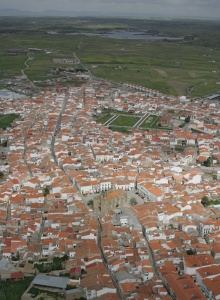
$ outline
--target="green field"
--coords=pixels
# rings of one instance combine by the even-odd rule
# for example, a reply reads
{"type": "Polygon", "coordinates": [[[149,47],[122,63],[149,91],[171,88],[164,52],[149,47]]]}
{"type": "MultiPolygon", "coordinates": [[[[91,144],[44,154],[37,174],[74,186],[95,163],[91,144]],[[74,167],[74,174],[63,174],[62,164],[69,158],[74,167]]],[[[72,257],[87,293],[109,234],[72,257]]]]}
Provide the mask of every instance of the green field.
{"type": "Polygon", "coordinates": [[[131,116],[125,116],[119,115],[113,122],[108,125],[113,126],[118,126],[133,127],[140,119],[139,117],[131,116]]]}
{"type": "Polygon", "coordinates": [[[108,115],[110,114],[106,115],[98,119],[97,122],[103,124],[109,120],[112,116],[113,115],[108,115]]]}
{"type": "Polygon", "coordinates": [[[80,59],[89,66],[96,64],[95,68],[90,67],[95,76],[102,78],[109,79],[116,82],[128,82],[158,90],[166,94],[180,95],[187,94],[187,90],[190,95],[200,96],[211,93],[220,89],[220,85],[216,83],[220,81],[220,62],[218,58],[220,54],[219,50],[212,51],[211,56],[214,62],[210,63],[210,57],[204,56],[209,54],[208,49],[201,47],[197,47],[185,44],[174,44],[159,42],[136,42],[128,40],[112,43],[108,40],[99,39],[101,40],[84,41],[84,46],[79,54],[80,59]],[[188,89],[194,87],[194,89],[188,89]]]}
{"type": "Polygon", "coordinates": [[[0,128],[5,128],[11,125],[11,124],[15,119],[19,117],[19,115],[15,114],[12,114],[8,115],[0,115],[0,128]]]}
{"type": "Polygon", "coordinates": [[[88,67],[94,75],[100,78],[111,80],[118,83],[132,83],[157,90],[166,94],[179,95],[202,96],[218,92],[220,88],[220,37],[219,33],[220,27],[220,21],[180,20],[127,19],[87,18],[3,18],[0,21],[0,72],[0,79],[10,78],[21,74],[21,69],[25,68],[24,63],[27,59],[27,55],[10,55],[6,54],[6,49],[20,49],[37,48],[42,50],[31,52],[31,58],[28,62],[29,68],[25,71],[30,80],[37,80],[56,79],[61,75],[51,76],[51,70],[64,66],[51,62],[54,57],[73,58],[75,52],[82,64],[88,67]],[[110,31],[115,29],[131,30],[150,30],[157,34],[169,35],[178,37],[188,35],[193,36],[193,40],[186,40],[179,42],[140,40],[117,39],[80,35],[67,35],[63,33],[76,32],[80,33],[84,32],[99,33],[103,31],[110,31]],[[60,34],[48,34],[47,31],[56,31],[60,34]],[[46,53],[48,49],[53,51],[46,53]]]}
{"type": "Polygon", "coordinates": [[[12,280],[4,282],[1,282],[0,287],[0,299],[5,300],[20,300],[22,295],[26,290],[34,279],[31,277],[20,280],[18,281],[12,280]]]}

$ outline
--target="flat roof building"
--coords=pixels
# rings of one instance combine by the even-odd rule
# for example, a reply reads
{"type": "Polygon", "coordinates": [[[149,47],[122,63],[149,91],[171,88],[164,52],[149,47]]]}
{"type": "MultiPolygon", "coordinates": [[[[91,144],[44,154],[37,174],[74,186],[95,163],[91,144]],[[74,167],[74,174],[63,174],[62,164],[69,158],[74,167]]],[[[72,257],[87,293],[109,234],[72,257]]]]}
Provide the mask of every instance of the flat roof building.
{"type": "Polygon", "coordinates": [[[43,274],[38,274],[32,282],[33,285],[37,286],[41,286],[60,289],[65,289],[69,282],[69,278],[59,277],[51,276],[43,274]]]}

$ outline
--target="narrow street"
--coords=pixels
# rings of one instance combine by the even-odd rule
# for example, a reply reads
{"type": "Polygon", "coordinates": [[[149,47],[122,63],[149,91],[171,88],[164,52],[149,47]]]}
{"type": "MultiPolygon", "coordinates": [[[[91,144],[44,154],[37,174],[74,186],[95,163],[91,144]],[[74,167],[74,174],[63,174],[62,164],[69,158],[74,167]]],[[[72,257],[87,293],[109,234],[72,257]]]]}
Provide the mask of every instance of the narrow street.
{"type": "MultiPolygon", "coordinates": [[[[30,177],[33,177],[33,173],[27,162],[26,158],[27,142],[26,144],[27,136],[27,132],[26,133],[24,137],[24,148],[22,156],[27,167],[30,177]]],[[[39,109],[29,127],[27,131],[28,131],[29,130],[33,127],[42,110],[42,109],[46,103],[47,99],[45,98],[39,109]]]]}
{"type": "Polygon", "coordinates": [[[56,136],[60,130],[61,126],[61,123],[62,115],[64,112],[66,108],[67,102],[69,98],[69,95],[68,92],[65,96],[61,109],[60,114],[59,112],[59,117],[58,117],[54,133],[52,137],[51,144],[51,153],[56,164],[60,167],[58,164],[57,158],[55,154],[54,147],[55,142],[56,138],[56,136]]]}
{"type": "Polygon", "coordinates": [[[7,208],[7,214],[6,219],[7,221],[11,221],[11,205],[12,204],[8,203],[7,208]]]}
{"type": "Polygon", "coordinates": [[[114,275],[111,271],[108,265],[107,261],[103,252],[103,250],[101,244],[101,238],[102,226],[99,217],[97,217],[98,223],[99,224],[98,231],[97,244],[101,254],[103,262],[107,270],[108,270],[112,280],[114,284],[117,291],[117,293],[121,300],[125,300],[126,299],[123,294],[117,281],[114,275]]]}
{"type": "Polygon", "coordinates": [[[128,207],[124,207],[121,209],[123,214],[129,216],[131,220],[132,224],[134,224],[134,229],[140,229],[143,233],[144,238],[146,242],[146,244],[148,251],[149,259],[151,263],[152,267],[154,271],[154,275],[157,276],[158,276],[158,272],[156,267],[156,263],[154,257],[154,255],[152,251],[148,240],[145,235],[144,229],[141,224],[135,213],[129,208],[128,207]]]}

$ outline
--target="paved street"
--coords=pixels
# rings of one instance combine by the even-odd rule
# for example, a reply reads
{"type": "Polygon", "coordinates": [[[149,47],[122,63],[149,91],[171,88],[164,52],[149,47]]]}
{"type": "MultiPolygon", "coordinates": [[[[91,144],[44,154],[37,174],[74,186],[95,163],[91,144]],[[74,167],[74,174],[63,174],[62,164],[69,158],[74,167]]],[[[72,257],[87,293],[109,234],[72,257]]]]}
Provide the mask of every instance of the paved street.
{"type": "MultiPolygon", "coordinates": [[[[125,207],[121,209],[122,211],[122,215],[130,216],[128,217],[130,218],[129,221],[132,226],[133,224],[133,229],[135,230],[139,230],[139,228],[142,232],[142,226],[138,219],[136,215],[132,210],[127,207],[125,207]]],[[[156,276],[158,275],[155,259],[148,241],[146,237],[144,236],[146,243],[146,244],[148,251],[149,258],[151,262],[152,268],[153,266],[154,273],[156,276]]]]}
{"type": "Polygon", "coordinates": [[[137,203],[138,204],[142,204],[144,203],[144,199],[142,199],[137,193],[136,195],[136,191],[128,191],[127,193],[128,203],[130,207],[130,202],[129,202],[132,197],[134,197],[136,199],[137,203]]]}

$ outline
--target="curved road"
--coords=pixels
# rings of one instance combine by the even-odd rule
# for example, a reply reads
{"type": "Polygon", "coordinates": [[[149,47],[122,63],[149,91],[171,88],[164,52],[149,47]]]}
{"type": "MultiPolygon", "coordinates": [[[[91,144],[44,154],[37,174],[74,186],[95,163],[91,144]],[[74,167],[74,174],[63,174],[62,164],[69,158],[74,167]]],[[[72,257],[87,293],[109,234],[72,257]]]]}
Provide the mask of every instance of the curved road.
{"type": "Polygon", "coordinates": [[[36,88],[35,84],[31,81],[25,73],[24,71],[28,69],[29,67],[30,66],[26,63],[30,60],[30,56],[29,49],[27,53],[28,58],[27,59],[24,63],[26,67],[27,68],[21,69],[21,71],[22,75],[36,88]]]}

